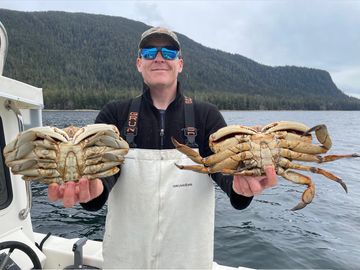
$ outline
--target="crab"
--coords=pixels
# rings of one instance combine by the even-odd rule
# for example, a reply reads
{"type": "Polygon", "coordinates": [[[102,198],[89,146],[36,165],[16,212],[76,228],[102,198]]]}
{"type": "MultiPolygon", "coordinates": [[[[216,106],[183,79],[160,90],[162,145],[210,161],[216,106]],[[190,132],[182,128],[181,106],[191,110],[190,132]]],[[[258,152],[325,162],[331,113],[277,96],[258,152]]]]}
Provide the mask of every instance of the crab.
{"type": "Polygon", "coordinates": [[[301,170],[323,175],[329,179],[338,182],[347,193],[347,187],[341,178],[326,170],[316,167],[299,164],[292,161],[314,162],[319,163],[328,162],[343,158],[349,158],[360,157],[358,154],[336,155],[321,156],[331,148],[332,144],[326,125],[318,125],[311,128],[300,122],[284,121],[279,121],[267,125],[263,127],[252,127],[237,125],[232,125],[222,128],[209,136],[209,145],[214,154],[204,158],[199,155],[199,153],[189,147],[178,142],[172,137],[172,141],[177,150],[188,156],[192,160],[200,165],[183,165],[175,164],[179,169],[191,170],[202,173],[215,173],[219,172],[223,174],[253,176],[260,176],[265,175],[265,167],[270,165],[274,167],[277,174],[290,181],[298,184],[307,185],[300,202],[292,210],[298,210],[303,208],[313,200],[315,193],[315,186],[310,177],[309,177],[292,170],[301,170]],[[312,132],[315,132],[319,144],[312,144],[312,132]]]}
{"type": "Polygon", "coordinates": [[[72,126],[62,129],[48,126],[32,128],[18,134],[15,139],[5,146],[4,150],[5,164],[10,167],[13,174],[20,174],[24,180],[30,181],[35,180],[46,184],[55,183],[61,184],[71,181],[77,181],[83,176],[91,180],[97,178],[106,177],[115,174],[120,170],[119,166],[124,162],[124,158],[130,148],[126,141],[121,138],[118,130],[115,126],[107,124],[92,124],[80,128],[72,126]]]}

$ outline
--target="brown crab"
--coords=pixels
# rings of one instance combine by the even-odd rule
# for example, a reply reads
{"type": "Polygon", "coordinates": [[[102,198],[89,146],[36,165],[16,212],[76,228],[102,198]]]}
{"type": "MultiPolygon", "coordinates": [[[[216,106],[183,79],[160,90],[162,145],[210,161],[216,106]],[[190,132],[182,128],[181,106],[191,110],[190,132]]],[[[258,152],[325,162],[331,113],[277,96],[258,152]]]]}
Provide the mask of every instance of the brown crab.
{"type": "Polygon", "coordinates": [[[271,165],[274,166],[276,173],[286,179],[295,183],[300,184],[307,185],[307,189],[303,193],[301,202],[291,210],[298,210],[303,208],[313,200],[315,192],[315,186],[309,177],[294,171],[290,169],[308,171],[323,175],[328,178],[339,183],[347,193],[346,184],[337,176],[330,172],[320,168],[294,163],[293,161],[315,162],[319,163],[332,161],[343,158],[359,157],[358,154],[320,156],[331,148],[332,143],[325,125],[319,125],[309,128],[300,122],[282,121],[269,124],[263,127],[250,127],[238,125],[233,125],[222,128],[210,136],[209,141],[209,145],[214,154],[208,157],[203,158],[197,152],[185,145],[181,144],[172,137],[172,142],[179,151],[185,154],[195,162],[202,165],[187,165],[187,166],[175,164],[178,168],[204,173],[214,173],[219,172],[224,174],[237,175],[258,176],[265,175],[264,167],[271,165]],[[319,144],[312,144],[312,132],[315,132],[319,144]]]}
{"type": "Polygon", "coordinates": [[[113,175],[119,171],[119,167],[123,162],[129,148],[128,143],[121,138],[118,130],[115,126],[106,124],[92,124],[81,128],[72,126],[62,129],[47,126],[43,127],[32,128],[23,132],[19,133],[17,137],[4,148],[5,163],[11,170],[13,174],[21,174],[24,180],[35,180],[46,184],[55,183],[61,184],[70,181],[77,181],[83,176],[92,179],[113,175]]]}

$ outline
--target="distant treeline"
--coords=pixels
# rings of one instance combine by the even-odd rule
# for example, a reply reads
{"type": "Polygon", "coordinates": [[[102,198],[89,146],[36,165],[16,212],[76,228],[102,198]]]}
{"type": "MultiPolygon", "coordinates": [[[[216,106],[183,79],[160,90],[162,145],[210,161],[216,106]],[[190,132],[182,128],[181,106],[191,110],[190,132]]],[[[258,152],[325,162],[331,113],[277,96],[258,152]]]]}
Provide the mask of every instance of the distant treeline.
{"type": "MultiPolygon", "coordinates": [[[[0,9],[0,20],[6,28],[9,36],[9,51],[3,75],[43,88],[44,92],[45,108],[50,109],[99,109],[109,101],[117,99],[126,99],[140,94],[142,85],[141,78],[135,67],[138,40],[142,32],[150,27],[142,23],[119,17],[78,13],[54,12],[22,12],[0,9]]],[[[179,38],[182,45],[185,66],[180,78],[182,88],[186,94],[197,99],[212,102],[222,109],[255,110],[360,110],[360,100],[349,97],[337,88],[327,71],[294,66],[274,67],[263,65],[242,56],[208,48],[180,34],[179,38]]]]}
{"type": "MultiPolygon", "coordinates": [[[[217,105],[219,109],[226,110],[359,110],[359,105],[357,101],[350,98],[346,101],[342,100],[331,99],[327,100],[316,97],[312,98],[306,97],[293,99],[286,97],[267,97],[259,95],[250,95],[231,93],[207,92],[193,91],[184,94],[196,99],[212,103],[217,105]]],[[[98,109],[108,102],[115,100],[127,100],[141,94],[140,89],[126,90],[117,89],[111,90],[99,90],[77,91],[65,89],[61,91],[48,91],[45,100],[46,108],[51,109],[98,109]]]]}

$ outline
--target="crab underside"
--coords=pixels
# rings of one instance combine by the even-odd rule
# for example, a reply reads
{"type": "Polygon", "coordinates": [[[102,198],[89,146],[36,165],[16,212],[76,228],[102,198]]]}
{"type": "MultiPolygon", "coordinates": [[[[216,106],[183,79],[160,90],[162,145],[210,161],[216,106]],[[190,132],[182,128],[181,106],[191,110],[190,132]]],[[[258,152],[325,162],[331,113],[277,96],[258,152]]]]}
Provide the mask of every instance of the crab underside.
{"type": "Polygon", "coordinates": [[[115,126],[106,124],[92,124],[81,128],[72,126],[62,129],[47,126],[43,127],[32,128],[21,133],[11,142],[5,146],[4,151],[5,162],[7,166],[11,168],[12,173],[22,175],[23,180],[35,180],[46,184],[55,183],[64,183],[70,181],[78,181],[83,175],[91,180],[97,178],[110,176],[118,172],[126,154],[129,148],[127,142],[122,139],[118,130],[115,126]]]}
{"type": "Polygon", "coordinates": [[[331,180],[338,182],[344,189],[347,192],[346,184],[339,177],[328,171],[320,168],[296,163],[294,161],[323,163],[332,161],[343,158],[350,158],[359,157],[359,154],[335,155],[331,155],[321,156],[331,148],[332,144],[329,134],[325,125],[319,125],[309,128],[300,122],[282,121],[269,124],[263,127],[252,127],[237,125],[233,125],[222,128],[210,136],[209,141],[209,145],[214,154],[203,158],[195,151],[189,147],[178,142],[172,137],[173,143],[178,150],[186,155],[196,163],[202,165],[187,165],[187,166],[176,164],[179,168],[208,174],[219,172],[224,174],[252,176],[260,176],[265,175],[265,167],[270,165],[274,166],[276,173],[285,179],[298,184],[308,185],[302,196],[301,202],[291,210],[298,210],[303,208],[313,200],[315,193],[315,186],[310,177],[304,175],[293,170],[309,171],[313,173],[320,174],[331,180]],[[317,144],[312,143],[312,133],[314,132],[319,143],[317,144]]]}

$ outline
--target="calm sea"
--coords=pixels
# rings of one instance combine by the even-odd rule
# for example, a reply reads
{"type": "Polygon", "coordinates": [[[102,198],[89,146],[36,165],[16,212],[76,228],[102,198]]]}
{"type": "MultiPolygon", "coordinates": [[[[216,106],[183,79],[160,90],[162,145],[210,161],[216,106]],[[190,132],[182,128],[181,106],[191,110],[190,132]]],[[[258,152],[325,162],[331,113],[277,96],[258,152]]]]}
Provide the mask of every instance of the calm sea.
{"type": "MultiPolygon", "coordinates": [[[[359,159],[340,160],[326,164],[321,164],[321,168],[329,170],[342,178],[347,184],[350,193],[346,194],[340,185],[320,175],[309,174],[316,185],[316,195],[312,203],[302,210],[295,212],[289,210],[299,202],[304,187],[279,179],[279,185],[256,197],[247,210],[237,211],[230,206],[229,201],[220,189],[216,191],[215,260],[222,265],[247,267],[261,269],[360,269],[360,205],[359,159]]],[[[333,147],[329,153],[360,153],[360,112],[316,111],[224,111],[223,114],[228,124],[261,125],[280,120],[291,120],[305,122],[309,127],[323,122],[327,125],[333,141],[333,147]]],[[[86,212],[80,207],[65,209],[58,203],[49,203],[46,198],[47,193],[46,186],[39,184],[32,184],[34,193],[32,214],[34,230],[43,233],[51,232],[54,234],[70,238],[82,236],[97,240],[102,240],[106,212],[105,208],[97,212],[86,212]]],[[[97,111],[44,111],[42,124],[63,127],[71,124],[80,126],[92,123],[97,115],[97,111]]]]}

